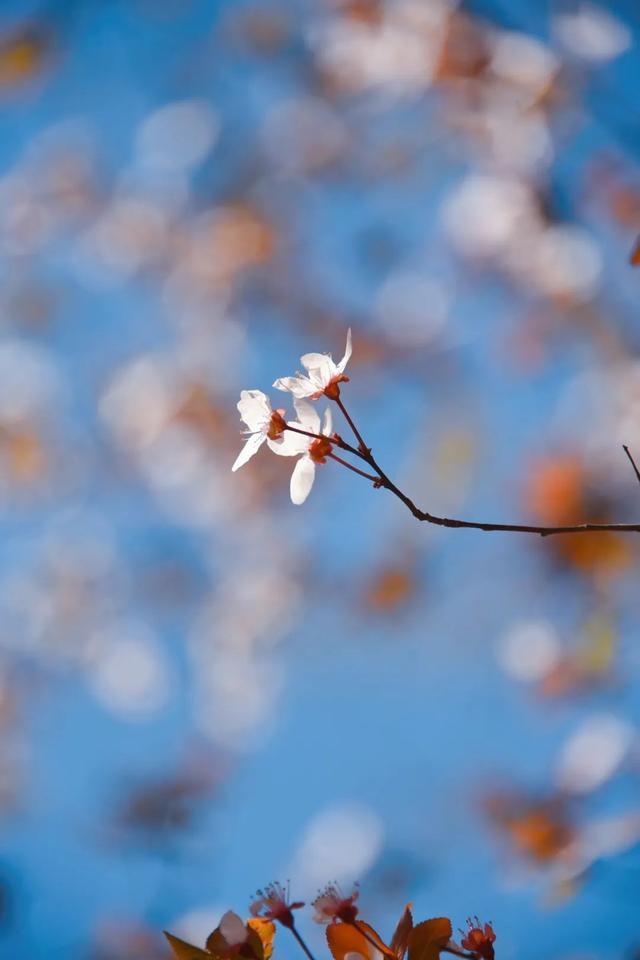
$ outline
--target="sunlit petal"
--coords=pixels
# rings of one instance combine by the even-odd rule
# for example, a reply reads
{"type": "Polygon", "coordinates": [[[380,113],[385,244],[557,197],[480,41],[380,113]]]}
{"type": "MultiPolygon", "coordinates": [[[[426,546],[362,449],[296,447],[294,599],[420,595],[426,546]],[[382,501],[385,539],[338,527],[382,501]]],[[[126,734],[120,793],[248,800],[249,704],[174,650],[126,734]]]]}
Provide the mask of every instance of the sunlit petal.
{"type": "Polygon", "coordinates": [[[331,435],[333,431],[332,426],[332,412],[330,407],[327,407],[324,414],[322,431],[323,435],[327,436],[331,435]]]}
{"type": "Polygon", "coordinates": [[[253,457],[267,437],[265,434],[260,432],[255,432],[247,440],[235,461],[232,467],[232,472],[236,471],[253,457]]]}
{"type": "MultiPolygon", "coordinates": [[[[272,452],[278,455],[287,457],[299,455],[305,453],[313,439],[292,431],[286,431],[281,439],[275,440],[267,439],[268,446],[272,452]]],[[[289,424],[294,427],[300,426],[296,421],[289,424]]]]}
{"type": "Polygon", "coordinates": [[[247,939],[247,931],[245,925],[240,917],[234,911],[227,911],[222,917],[218,928],[220,932],[230,946],[242,943],[247,939]]]}
{"type": "Polygon", "coordinates": [[[241,390],[240,399],[237,405],[241,418],[251,432],[255,432],[260,429],[269,419],[271,415],[271,405],[268,397],[261,390],[241,390]]]}
{"type": "Polygon", "coordinates": [[[351,328],[349,328],[347,334],[345,353],[343,357],[336,367],[339,373],[343,372],[352,354],[352,333],[351,328]]]}
{"type": "Polygon", "coordinates": [[[305,377],[300,376],[298,377],[286,377],[277,379],[273,384],[274,387],[280,390],[292,393],[293,397],[300,398],[308,397],[317,392],[317,386],[305,377]]]}
{"type": "Polygon", "coordinates": [[[313,485],[315,474],[315,465],[311,459],[305,454],[297,463],[292,474],[290,486],[290,493],[292,502],[296,505],[300,505],[305,502],[313,485]]]}
{"type": "Polygon", "coordinates": [[[320,430],[320,418],[314,406],[302,399],[295,398],[294,401],[294,406],[301,427],[309,432],[317,434],[320,430]]]}

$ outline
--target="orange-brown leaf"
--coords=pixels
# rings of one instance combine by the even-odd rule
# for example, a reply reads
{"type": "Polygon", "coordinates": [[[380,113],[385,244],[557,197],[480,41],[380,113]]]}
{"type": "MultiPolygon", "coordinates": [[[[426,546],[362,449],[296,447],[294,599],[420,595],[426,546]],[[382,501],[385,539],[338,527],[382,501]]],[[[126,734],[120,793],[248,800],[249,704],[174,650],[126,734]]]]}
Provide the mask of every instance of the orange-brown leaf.
{"type": "Polygon", "coordinates": [[[438,960],[441,951],[452,937],[452,928],[451,921],[446,917],[428,919],[412,928],[408,940],[408,960],[438,960]]]}
{"type": "Polygon", "coordinates": [[[356,920],[356,925],[363,934],[366,934],[365,939],[369,944],[370,948],[372,948],[371,940],[375,942],[378,950],[384,955],[390,958],[394,958],[394,953],[384,942],[373,928],[365,922],[360,920],[356,920]]]}
{"type": "Polygon", "coordinates": [[[640,238],[638,238],[635,243],[632,251],[630,257],[630,263],[632,266],[636,266],[640,265],[640,238]]]}
{"type": "Polygon", "coordinates": [[[367,960],[372,960],[375,954],[375,949],[372,943],[368,940],[367,936],[375,943],[378,950],[384,955],[391,957],[394,956],[371,926],[359,920],[357,927],[351,924],[336,922],[331,923],[327,928],[326,934],[329,947],[334,960],[344,960],[347,953],[354,953],[358,954],[367,960]]]}
{"type": "Polygon", "coordinates": [[[211,954],[204,950],[194,946],[180,939],[165,931],[164,934],[172,949],[177,960],[211,960],[211,954]]]}
{"type": "Polygon", "coordinates": [[[347,953],[355,953],[370,959],[372,948],[362,933],[350,924],[334,922],[329,925],[326,930],[327,943],[334,960],[344,960],[347,953]]]}
{"type": "Polygon", "coordinates": [[[258,917],[253,917],[247,920],[247,927],[255,933],[259,938],[261,942],[263,956],[264,960],[270,960],[273,952],[273,946],[275,934],[275,924],[270,920],[258,917]]]}
{"type": "Polygon", "coordinates": [[[403,958],[408,946],[409,936],[413,928],[413,919],[411,911],[412,904],[408,903],[405,908],[392,937],[390,946],[392,951],[399,960],[403,958]]]}

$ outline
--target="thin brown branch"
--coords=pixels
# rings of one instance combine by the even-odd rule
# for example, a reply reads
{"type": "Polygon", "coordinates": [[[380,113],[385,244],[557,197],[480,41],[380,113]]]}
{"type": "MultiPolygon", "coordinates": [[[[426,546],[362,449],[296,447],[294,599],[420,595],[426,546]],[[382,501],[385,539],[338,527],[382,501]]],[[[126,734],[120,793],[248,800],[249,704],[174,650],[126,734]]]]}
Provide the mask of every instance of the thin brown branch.
{"type": "Polygon", "coordinates": [[[640,481],[640,472],[632,455],[627,445],[623,444],[623,448],[631,464],[636,476],[639,483],[640,481]]]}
{"type": "MultiPolygon", "coordinates": [[[[342,400],[337,401],[361,445],[360,456],[378,475],[378,486],[388,490],[401,500],[416,519],[433,525],[456,529],[472,529],[488,532],[505,532],[534,534],[543,537],[566,534],[598,533],[605,532],[630,533],[640,533],[640,524],[596,523],[584,523],[572,525],[552,526],[471,521],[438,516],[422,510],[401,490],[392,482],[379,465],[362,438],[351,418],[347,413],[342,400]]],[[[627,448],[624,447],[635,469],[640,483],[640,475],[627,448]]]]}
{"type": "Polygon", "coordinates": [[[334,453],[328,453],[327,457],[331,458],[353,472],[374,483],[379,483],[379,477],[365,472],[356,467],[334,453]]]}
{"type": "Polygon", "coordinates": [[[299,933],[294,924],[288,928],[296,939],[309,960],[316,960],[302,937],[299,933]]]}
{"type": "Polygon", "coordinates": [[[362,459],[365,459],[364,455],[354,447],[346,442],[339,436],[335,433],[329,437],[322,434],[312,432],[287,424],[286,430],[315,439],[330,439],[333,444],[346,451],[362,459]]]}
{"type": "Polygon", "coordinates": [[[344,404],[339,395],[338,395],[335,401],[340,409],[342,413],[358,441],[359,449],[363,456],[370,452],[370,451],[354,422],[346,409],[344,404]]]}

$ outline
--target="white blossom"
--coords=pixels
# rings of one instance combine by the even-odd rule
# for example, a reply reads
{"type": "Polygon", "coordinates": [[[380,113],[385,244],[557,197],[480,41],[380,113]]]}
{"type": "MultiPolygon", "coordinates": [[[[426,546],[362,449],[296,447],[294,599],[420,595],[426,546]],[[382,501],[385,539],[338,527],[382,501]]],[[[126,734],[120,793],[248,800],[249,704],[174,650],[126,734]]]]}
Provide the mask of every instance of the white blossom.
{"type": "Polygon", "coordinates": [[[248,438],[231,468],[234,472],[246,463],[258,450],[265,441],[273,452],[282,455],[293,455],[284,452],[283,441],[283,435],[286,425],[283,417],[285,410],[273,410],[269,398],[260,390],[243,390],[239,401],[237,405],[241,418],[247,427],[248,438]]]}
{"type": "Polygon", "coordinates": [[[292,502],[296,505],[304,503],[313,485],[316,465],[324,463],[331,450],[330,437],[332,433],[332,420],[330,408],[326,409],[322,426],[320,431],[320,417],[313,406],[304,400],[294,398],[294,405],[299,421],[287,423],[291,429],[286,433],[280,453],[287,456],[299,455],[300,458],[295,465],[290,482],[290,493],[292,502]],[[296,429],[303,430],[309,433],[319,435],[314,437],[296,433],[296,429]]]}
{"type": "Polygon", "coordinates": [[[307,374],[298,373],[294,376],[281,378],[275,381],[273,386],[278,389],[292,393],[294,397],[300,399],[304,398],[317,399],[324,394],[332,399],[336,399],[339,395],[339,383],[348,380],[344,373],[347,364],[351,356],[352,346],[351,329],[348,329],[345,353],[337,365],[329,354],[309,353],[301,357],[301,363],[307,374]]]}

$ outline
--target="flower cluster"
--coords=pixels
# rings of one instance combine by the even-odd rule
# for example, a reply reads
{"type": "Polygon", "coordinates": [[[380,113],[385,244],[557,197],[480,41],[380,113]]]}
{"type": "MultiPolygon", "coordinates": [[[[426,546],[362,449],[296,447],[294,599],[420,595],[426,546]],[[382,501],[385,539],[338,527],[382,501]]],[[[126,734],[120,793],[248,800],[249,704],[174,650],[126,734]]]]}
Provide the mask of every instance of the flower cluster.
{"type": "Polygon", "coordinates": [[[351,330],[349,330],[344,356],[337,365],[329,355],[314,353],[305,354],[300,361],[306,372],[277,379],[273,385],[277,389],[291,393],[297,420],[285,421],[285,409],[273,409],[268,397],[260,390],[243,390],[237,406],[242,420],[247,428],[248,439],[232,466],[233,471],[244,465],[265,442],[271,451],[280,456],[297,458],[291,477],[290,490],[292,502],[297,505],[302,504],[307,498],[314,482],[316,466],[325,463],[328,457],[335,458],[332,452],[333,445],[341,443],[333,432],[331,410],[327,407],[322,420],[311,402],[324,397],[339,402],[341,382],[349,381],[344,371],[352,353],[351,330]]]}
{"type": "MultiPolygon", "coordinates": [[[[302,504],[307,498],[314,483],[316,466],[331,459],[371,482],[376,489],[384,488],[398,498],[417,520],[446,528],[523,533],[545,536],[572,533],[605,535],[612,547],[607,555],[614,568],[626,565],[629,554],[618,538],[619,533],[640,533],[640,524],[624,524],[605,522],[576,522],[573,512],[548,524],[495,523],[438,516],[417,506],[382,470],[342,401],[340,385],[349,379],[344,372],[352,352],[351,330],[349,328],[344,356],[337,365],[329,354],[309,353],[300,358],[306,372],[276,380],[272,386],[292,394],[297,421],[285,421],[285,409],[273,410],[267,396],[259,390],[242,391],[237,407],[250,435],[231,469],[236,470],[250,459],[264,442],[278,455],[298,458],[289,484],[293,504],[302,504]],[[333,431],[331,409],[326,408],[323,422],[311,403],[325,396],[338,406],[355,438],[355,445],[347,442],[333,431]],[[336,447],[359,460],[361,467],[335,454],[336,447]]],[[[580,545],[577,553],[581,564],[592,565],[591,553],[580,545]]],[[[628,446],[622,446],[639,482],[640,470],[628,446]]],[[[573,552],[574,539],[562,538],[573,552]]]]}
{"type": "MultiPolygon", "coordinates": [[[[494,960],[495,934],[490,923],[482,924],[476,917],[467,921],[468,927],[459,945],[452,938],[452,923],[447,917],[436,917],[414,924],[410,903],[406,906],[392,936],[387,944],[373,928],[359,917],[357,888],[346,896],[336,883],[329,883],[313,902],[316,921],[327,925],[326,937],[332,960],[405,960],[439,960],[441,953],[448,953],[470,960],[494,960]]],[[[293,912],[305,905],[300,901],[291,902],[288,886],[275,882],[258,891],[250,907],[251,917],[245,924],[237,914],[230,911],[223,916],[218,927],[209,935],[204,949],[193,946],[167,933],[167,938],[177,960],[233,960],[237,957],[246,960],[271,960],[276,922],[291,931],[308,960],[316,960],[296,927],[293,912]]]]}

